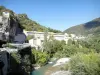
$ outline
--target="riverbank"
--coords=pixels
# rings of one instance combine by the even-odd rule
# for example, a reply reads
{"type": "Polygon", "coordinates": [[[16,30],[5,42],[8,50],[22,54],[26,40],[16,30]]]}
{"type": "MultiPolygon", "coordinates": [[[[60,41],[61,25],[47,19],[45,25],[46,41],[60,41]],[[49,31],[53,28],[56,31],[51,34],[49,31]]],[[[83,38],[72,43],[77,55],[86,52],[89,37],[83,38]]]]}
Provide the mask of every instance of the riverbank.
{"type": "Polygon", "coordinates": [[[65,66],[65,63],[64,65],[52,66],[47,69],[45,73],[45,75],[51,75],[56,72],[61,71],[63,71],[65,66]]]}
{"type": "Polygon", "coordinates": [[[33,71],[31,75],[45,75],[45,73],[48,69],[50,67],[54,65],[55,64],[55,60],[53,63],[49,64],[48,64],[37,69],[33,71]]]}
{"type": "Polygon", "coordinates": [[[58,71],[51,74],[52,75],[71,75],[71,72],[69,71],[58,71]]]}
{"type": "Polygon", "coordinates": [[[48,69],[45,73],[45,75],[71,75],[71,73],[67,68],[65,71],[65,66],[67,65],[64,64],[62,65],[56,66],[52,66],[48,68],[48,69]]]}
{"type": "MultiPolygon", "coordinates": [[[[53,66],[49,67],[45,73],[45,75],[50,75],[54,74],[54,75],[56,74],[61,75],[58,73],[62,72],[60,73],[67,72],[65,71],[64,70],[64,69],[66,65],[66,62],[67,64],[70,60],[70,58],[60,58],[60,60],[59,58],[53,66]]],[[[69,75],[68,70],[67,73],[69,75]]],[[[64,73],[64,74],[65,74],[66,73],[64,73]]]]}
{"type": "MultiPolygon", "coordinates": [[[[51,62],[48,64],[42,67],[39,66],[37,67],[37,66],[35,66],[35,70],[32,72],[32,75],[51,75],[56,73],[59,73],[64,70],[64,67],[65,67],[66,63],[69,61],[69,58],[61,58],[52,62],[52,63],[51,62]],[[60,72],[59,72],[60,71],[60,72]]],[[[64,71],[65,72],[65,71],[64,71]]]]}

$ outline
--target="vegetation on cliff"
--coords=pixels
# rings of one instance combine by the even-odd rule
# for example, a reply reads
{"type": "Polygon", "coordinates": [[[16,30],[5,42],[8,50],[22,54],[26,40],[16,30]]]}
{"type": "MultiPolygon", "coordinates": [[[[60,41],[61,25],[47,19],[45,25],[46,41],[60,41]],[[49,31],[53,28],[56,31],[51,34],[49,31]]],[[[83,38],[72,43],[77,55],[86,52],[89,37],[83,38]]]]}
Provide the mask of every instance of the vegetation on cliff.
{"type": "Polygon", "coordinates": [[[24,28],[25,30],[32,31],[34,31],[32,30],[42,32],[46,29],[44,28],[48,29],[49,32],[53,32],[58,33],[56,32],[61,32],[61,31],[50,28],[48,28],[44,26],[41,25],[35,21],[32,20],[28,18],[29,17],[25,14],[18,14],[18,18],[20,23],[24,28]]]}
{"type": "Polygon", "coordinates": [[[49,32],[53,32],[57,33],[62,31],[58,30],[47,27],[41,25],[35,21],[31,20],[27,15],[28,14],[17,14],[11,10],[4,7],[5,6],[0,6],[0,15],[2,15],[2,12],[9,12],[12,17],[18,19],[18,21],[23,29],[27,30],[28,31],[34,31],[32,30],[42,32],[46,29],[44,28],[48,29],[49,32]]]}

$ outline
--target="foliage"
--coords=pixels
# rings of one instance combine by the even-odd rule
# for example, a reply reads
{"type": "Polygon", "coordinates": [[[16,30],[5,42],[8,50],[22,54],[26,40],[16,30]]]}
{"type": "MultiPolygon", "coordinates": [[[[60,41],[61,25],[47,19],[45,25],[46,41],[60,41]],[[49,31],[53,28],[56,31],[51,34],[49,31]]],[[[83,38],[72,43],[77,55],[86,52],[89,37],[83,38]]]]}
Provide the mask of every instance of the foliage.
{"type": "Polygon", "coordinates": [[[90,38],[88,39],[90,40],[82,41],[78,41],[78,45],[79,44],[84,48],[91,49],[97,52],[98,54],[100,51],[100,35],[95,35],[97,36],[94,36],[90,38]]]}
{"type": "Polygon", "coordinates": [[[20,23],[23,27],[25,30],[30,31],[37,31],[42,32],[46,30],[44,29],[48,29],[49,32],[55,32],[56,33],[61,32],[61,31],[49,28],[46,27],[41,25],[35,21],[32,20],[28,18],[29,17],[25,14],[18,14],[18,18],[20,23]]]}
{"type": "Polygon", "coordinates": [[[89,45],[91,48],[95,49],[98,54],[100,51],[100,35],[98,35],[93,37],[92,37],[90,41],[88,42],[90,42],[89,45]]]}
{"type": "Polygon", "coordinates": [[[87,54],[91,52],[96,52],[94,48],[91,48],[89,43],[83,40],[74,41],[70,39],[68,40],[68,44],[65,43],[65,41],[60,41],[53,39],[49,38],[51,39],[47,40],[48,41],[43,43],[45,43],[44,48],[44,52],[49,53],[47,54],[51,57],[61,58],[62,57],[69,57],[75,54],[79,53],[83,53],[87,54]]]}
{"type": "Polygon", "coordinates": [[[47,43],[48,39],[47,40],[48,35],[48,31],[49,30],[45,29],[44,36],[43,47],[43,51],[48,49],[47,43]]]}
{"type": "Polygon", "coordinates": [[[43,52],[33,49],[32,50],[32,54],[35,58],[36,65],[37,64],[39,64],[41,66],[46,64],[48,60],[48,56],[47,53],[43,52]]]}
{"type": "Polygon", "coordinates": [[[2,12],[7,12],[5,11],[9,12],[11,17],[13,17],[13,19],[18,19],[18,21],[20,25],[20,27],[21,27],[26,30],[29,31],[34,31],[32,30],[36,31],[43,32],[45,28],[49,30],[49,32],[55,32],[56,33],[61,32],[61,31],[50,28],[48,28],[44,26],[41,25],[35,21],[32,20],[28,18],[28,17],[25,13],[23,14],[15,14],[12,10],[8,9],[3,6],[0,6],[0,15],[2,15],[2,12]],[[16,18],[16,16],[17,16],[17,17],[16,18]]]}
{"type": "Polygon", "coordinates": [[[22,61],[24,65],[30,65],[31,63],[29,57],[29,55],[25,55],[24,58],[21,59],[24,61],[22,61]]]}
{"type": "Polygon", "coordinates": [[[33,31],[43,31],[44,28],[39,24],[36,22],[31,20],[31,18],[30,20],[26,14],[18,14],[18,18],[20,23],[23,27],[25,30],[31,31],[35,30],[33,31]]]}
{"type": "Polygon", "coordinates": [[[14,12],[11,10],[7,9],[3,6],[0,6],[0,15],[2,15],[2,12],[5,12],[3,11],[7,12],[6,11],[10,13],[12,14],[10,15],[14,15],[14,12]]]}
{"type": "Polygon", "coordinates": [[[28,37],[27,35],[27,40],[29,40],[33,38],[34,36],[33,35],[29,35],[28,37]]]}
{"type": "MultiPolygon", "coordinates": [[[[23,73],[26,74],[24,73],[29,73],[31,70],[31,65],[32,63],[30,57],[32,55],[28,54],[22,54],[19,52],[12,52],[10,58],[10,65],[11,63],[10,68],[13,70],[11,72],[15,71],[19,73],[20,70],[22,74],[23,73]],[[22,70],[23,70],[23,71],[22,72],[22,70]]],[[[24,53],[24,52],[23,51],[23,53],[24,53]]]]}
{"type": "Polygon", "coordinates": [[[63,51],[63,56],[68,57],[77,53],[77,47],[75,45],[67,46],[68,45],[64,46],[63,50],[62,53],[63,51]]]}
{"type": "Polygon", "coordinates": [[[11,55],[16,61],[16,62],[20,64],[21,63],[23,63],[23,65],[30,65],[31,63],[29,57],[29,55],[24,55],[23,59],[20,54],[21,53],[16,52],[12,52],[11,55]],[[23,61],[22,62],[22,60],[23,60],[23,61]]]}
{"type": "Polygon", "coordinates": [[[76,42],[71,39],[68,40],[68,45],[69,45],[76,44],[74,43],[76,42]]]}
{"type": "Polygon", "coordinates": [[[52,40],[48,41],[50,40],[48,40],[46,43],[46,45],[45,44],[44,49],[46,50],[43,50],[51,56],[49,57],[53,57],[55,54],[55,53],[63,50],[63,45],[64,47],[65,43],[64,41],[52,40]],[[47,48],[45,49],[46,46],[47,48]]]}
{"type": "Polygon", "coordinates": [[[57,44],[61,44],[57,47],[58,49],[56,52],[54,56],[59,58],[64,57],[69,57],[74,55],[78,53],[82,53],[87,54],[91,52],[96,52],[95,49],[91,48],[89,48],[89,45],[87,43],[82,41],[83,40],[76,41],[72,41],[71,38],[68,42],[68,44],[62,44],[58,42],[57,44]],[[59,46],[61,47],[61,50],[58,50],[60,49],[59,46]],[[63,46],[60,46],[61,45],[63,46]],[[87,46],[86,47],[86,45],[87,45],[87,46]]]}
{"type": "Polygon", "coordinates": [[[49,27],[49,29],[48,27],[49,32],[60,33],[62,31],[54,29],[53,29],[49,27]]]}
{"type": "Polygon", "coordinates": [[[100,75],[100,54],[94,53],[93,52],[88,54],[79,53],[75,55],[72,57],[71,56],[70,66],[70,70],[72,73],[72,75],[100,75]]]}
{"type": "Polygon", "coordinates": [[[16,62],[20,64],[21,62],[21,57],[19,53],[15,52],[13,53],[11,53],[11,55],[16,61],[16,62]]]}

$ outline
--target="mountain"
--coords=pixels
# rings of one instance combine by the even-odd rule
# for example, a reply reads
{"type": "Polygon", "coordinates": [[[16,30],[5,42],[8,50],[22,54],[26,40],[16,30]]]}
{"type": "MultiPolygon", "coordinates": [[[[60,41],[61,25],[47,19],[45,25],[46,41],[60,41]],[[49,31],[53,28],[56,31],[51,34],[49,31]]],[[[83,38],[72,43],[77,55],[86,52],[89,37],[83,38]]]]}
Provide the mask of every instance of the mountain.
{"type": "Polygon", "coordinates": [[[89,22],[82,24],[71,27],[65,30],[64,33],[66,32],[66,33],[79,35],[83,35],[94,34],[92,35],[100,34],[100,17],[98,18],[97,18],[89,22]]]}
{"type": "Polygon", "coordinates": [[[10,13],[12,17],[16,17],[18,20],[22,28],[28,31],[32,31],[33,29],[34,31],[39,31],[39,32],[42,32],[45,31],[46,28],[49,32],[55,32],[55,33],[61,32],[60,30],[56,30],[56,29],[48,28],[48,27],[43,26],[38,23],[36,21],[31,20],[30,18],[28,18],[28,16],[26,14],[17,14],[11,10],[4,7],[4,6],[0,6],[0,16],[2,14],[2,12],[5,12],[6,11],[10,13]],[[17,15],[15,16],[15,15],[17,15]],[[17,17],[16,16],[17,16],[17,17]]]}
{"type": "Polygon", "coordinates": [[[25,14],[18,14],[18,18],[20,23],[23,27],[23,29],[30,31],[33,31],[31,30],[42,32],[46,29],[48,29],[49,32],[53,32],[58,33],[56,32],[61,32],[61,31],[54,29],[48,27],[48,28],[44,26],[41,25],[35,21],[32,20],[28,18],[29,17],[25,14]]]}

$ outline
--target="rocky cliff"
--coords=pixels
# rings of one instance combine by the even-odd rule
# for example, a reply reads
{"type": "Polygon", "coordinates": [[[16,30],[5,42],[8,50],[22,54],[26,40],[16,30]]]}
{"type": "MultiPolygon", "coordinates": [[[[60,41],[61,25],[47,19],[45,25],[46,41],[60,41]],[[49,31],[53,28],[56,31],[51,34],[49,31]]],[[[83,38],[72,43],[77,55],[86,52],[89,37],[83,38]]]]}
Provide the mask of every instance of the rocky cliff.
{"type": "Polygon", "coordinates": [[[0,17],[0,40],[3,41],[15,43],[24,43],[26,38],[26,37],[23,33],[23,31],[19,22],[16,15],[14,15],[14,17],[11,16],[9,12],[2,12],[2,15],[0,17]]]}

